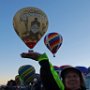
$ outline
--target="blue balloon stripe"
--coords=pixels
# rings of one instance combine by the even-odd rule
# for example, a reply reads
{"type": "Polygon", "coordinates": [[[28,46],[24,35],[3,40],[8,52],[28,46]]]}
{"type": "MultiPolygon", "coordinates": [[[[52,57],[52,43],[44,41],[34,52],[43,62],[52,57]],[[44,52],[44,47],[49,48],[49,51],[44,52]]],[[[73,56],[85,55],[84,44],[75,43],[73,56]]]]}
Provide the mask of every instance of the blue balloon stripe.
{"type": "Polygon", "coordinates": [[[30,68],[28,69],[21,74],[22,76],[26,76],[27,74],[32,72],[33,70],[34,72],[36,71],[32,68],[30,68]]]}
{"type": "Polygon", "coordinates": [[[31,84],[29,83],[32,82],[34,78],[33,74],[32,76],[27,79],[26,79],[25,83],[27,84],[31,84]]]}
{"type": "Polygon", "coordinates": [[[30,78],[32,75],[34,77],[35,72],[33,70],[32,72],[27,74],[28,75],[24,77],[25,81],[29,79],[27,78],[30,78]]]}
{"type": "Polygon", "coordinates": [[[28,69],[32,67],[28,65],[26,66],[22,66],[19,70],[19,74],[21,74],[28,69]]]}
{"type": "Polygon", "coordinates": [[[48,44],[46,45],[49,50],[51,50],[49,45],[48,44]]]}
{"type": "Polygon", "coordinates": [[[62,44],[61,42],[58,46],[58,49],[62,44]]]}
{"type": "Polygon", "coordinates": [[[51,45],[54,41],[59,40],[59,37],[58,36],[54,38],[53,37],[50,41],[49,39],[49,42],[51,45]]]}
{"type": "Polygon", "coordinates": [[[35,74],[35,72],[33,70],[32,72],[27,74],[24,78],[26,79],[35,74]]]}

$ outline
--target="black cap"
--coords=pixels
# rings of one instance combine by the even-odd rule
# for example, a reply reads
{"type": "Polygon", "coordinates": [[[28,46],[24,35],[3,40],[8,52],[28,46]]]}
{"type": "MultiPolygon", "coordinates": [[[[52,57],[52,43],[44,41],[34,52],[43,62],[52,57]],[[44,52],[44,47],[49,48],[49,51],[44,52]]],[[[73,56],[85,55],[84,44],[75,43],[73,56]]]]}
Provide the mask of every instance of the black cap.
{"type": "Polygon", "coordinates": [[[82,74],[81,71],[73,67],[70,67],[66,68],[61,71],[61,76],[63,80],[68,72],[69,73],[71,71],[76,72],[81,78],[82,74]]]}

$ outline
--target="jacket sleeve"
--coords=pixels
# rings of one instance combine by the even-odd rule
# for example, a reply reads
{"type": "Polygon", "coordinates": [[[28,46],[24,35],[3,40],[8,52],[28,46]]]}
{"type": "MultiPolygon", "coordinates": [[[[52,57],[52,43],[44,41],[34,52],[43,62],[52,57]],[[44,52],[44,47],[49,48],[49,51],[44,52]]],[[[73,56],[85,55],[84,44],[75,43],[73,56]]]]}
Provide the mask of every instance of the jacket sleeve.
{"type": "Polygon", "coordinates": [[[64,86],[61,80],[60,79],[59,75],[57,73],[54,69],[52,65],[49,61],[47,55],[45,53],[41,55],[38,59],[39,63],[41,67],[40,72],[41,79],[44,86],[46,90],[64,90],[64,86]]]}

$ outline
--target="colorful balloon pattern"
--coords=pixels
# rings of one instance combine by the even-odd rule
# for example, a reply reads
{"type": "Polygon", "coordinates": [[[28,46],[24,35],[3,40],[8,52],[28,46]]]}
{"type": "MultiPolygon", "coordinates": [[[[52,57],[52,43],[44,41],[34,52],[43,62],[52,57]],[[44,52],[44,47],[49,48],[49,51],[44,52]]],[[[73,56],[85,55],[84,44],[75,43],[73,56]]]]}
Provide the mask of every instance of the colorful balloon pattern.
{"type": "Polygon", "coordinates": [[[56,65],[53,66],[55,70],[59,75],[61,71],[61,70],[59,66],[55,66],[56,65]]]}
{"type": "Polygon", "coordinates": [[[31,65],[24,65],[20,67],[18,71],[19,74],[21,78],[24,82],[26,84],[28,84],[33,81],[35,73],[35,68],[31,65]]]}
{"type": "Polygon", "coordinates": [[[58,66],[54,66],[56,65],[53,66],[56,71],[60,70],[60,67],[58,66]]]}
{"type": "Polygon", "coordinates": [[[31,49],[34,48],[37,43],[42,37],[46,32],[48,27],[48,19],[45,13],[41,10],[37,8],[33,7],[25,7],[27,8],[23,8],[16,12],[15,16],[13,18],[13,23],[14,29],[17,34],[25,44],[25,45],[31,49]]]}
{"type": "Polygon", "coordinates": [[[16,75],[15,77],[15,81],[17,85],[21,85],[23,83],[19,75],[16,75]]]}
{"type": "Polygon", "coordinates": [[[44,39],[44,43],[49,50],[50,50],[53,55],[54,57],[55,55],[55,54],[61,46],[63,41],[63,37],[58,33],[57,32],[53,32],[48,34],[47,34],[44,39]]]}
{"type": "Polygon", "coordinates": [[[79,69],[85,76],[88,72],[88,68],[84,66],[76,66],[75,68],[79,69]]]}
{"type": "Polygon", "coordinates": [[[66,68],[73,67],[70,65],[61,65],[60,68],[62,70],[66,68]]]}
{"type": "Polygon", "coordinates": [[[90,65],[88,68],[88,73],[90,73],[90,65]]]}

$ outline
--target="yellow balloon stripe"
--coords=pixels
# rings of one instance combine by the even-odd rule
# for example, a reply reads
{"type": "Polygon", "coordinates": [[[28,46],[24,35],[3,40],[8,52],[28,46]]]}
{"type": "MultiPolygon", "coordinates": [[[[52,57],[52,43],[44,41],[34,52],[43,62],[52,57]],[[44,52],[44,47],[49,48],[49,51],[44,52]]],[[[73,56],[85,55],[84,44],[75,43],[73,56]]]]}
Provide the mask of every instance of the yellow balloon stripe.
{"type": "Polygon", "coordinates": [[[21,74],[22,78],[24,75],[24,77],[27,76],[28,73],[32,72],[32,69],[35,70],[32,68],[30,68],[28,69],[21,74]]]}
{"type": "Polygon", "coordinates": [[[34,77],[33,75],[31,76],[24,82],[29,83],[31,82],[29,81],[33,81],[34,77]]]}

